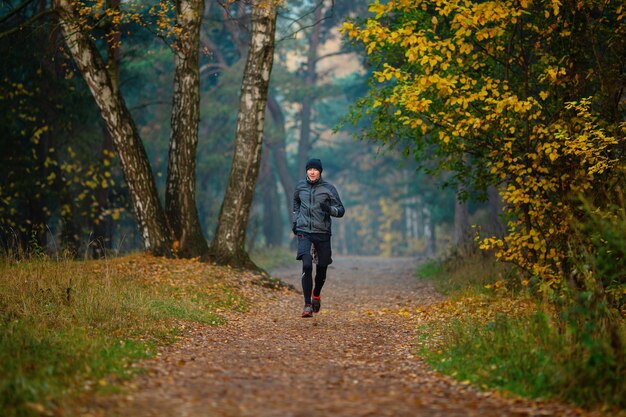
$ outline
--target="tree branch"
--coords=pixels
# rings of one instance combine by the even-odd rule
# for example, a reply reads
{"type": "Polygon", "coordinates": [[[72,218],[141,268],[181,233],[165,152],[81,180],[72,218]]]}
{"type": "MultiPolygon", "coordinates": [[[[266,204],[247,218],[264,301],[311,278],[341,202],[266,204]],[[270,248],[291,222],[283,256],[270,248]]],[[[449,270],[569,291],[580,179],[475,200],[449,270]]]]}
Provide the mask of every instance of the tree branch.
{"type": "Polygon", "coordinates": [[[18,13],[25,8],[32,2],[35,0],[26,0],[23,2],[18,6],[14,9],[10,11],[7,15],[0,18],[0,24],[1,24],[8,20],[13,16],[18,13]]]}
{"type": "Polygon", "coordinates": [[[53,9],[49,9],[35,15],[27,20],[12,28],[6,31],[0,33],[0,39],[1,39],[21,30],[28,26],[32,23],[48,15],[55,13],[53,9]]]}
{"type": "Polygon", "coordinates": [[[131,112],[155,105],[167,105],[171,104],[171,103],[163,101],[152,101],[144,103],[138,105],[128,109],[131,112]]]}
{"type": "Polygon", "coordinates": [[[208,67],[215,66],[213,67],[227,68],[228,66],[224,57],[218,46],[205,34],[203,34],[202,45],[205,48],[209,51],[210,55],[214,57],[217,62],[204,65],[200,69],[200,74],[208,67]]]}
{"type": "Polygon", "coordinates": [[[316,63],[317,63],[323,60],[324,59],[329,58],[335,56],[351,53],[348,51],[337,51],[335,52],[329,53],[318,57],[318,58],[313,61],[316,63]]]}
{"type": "Polygon", "coordinates": [[[240,4],[236,15],[232,15],[228,8],[228,5],[218,2],[222,8],[222,14],[223,18],[222,22],[229,33],[238,51],[244,56],[247,46],[239,37],[240,31],[237,29],[243,28],[245,31],[250,32],[250,28],[245,25],[242,21],[249,17],[243,10],[243,5],[240,4]]]}
{"type": "Polygon", "coordinates": [[[200,67],[199,72],[200,75],[209,77],[213,75],[216,75],[222,73],[225,69],[229,68],[225,65],[212,63],[213,64],[207,64],[200,67]]]}
{"type": "MultiPolygon", "coordinates": [[[[282,37],[275,42],[278,43],[290,38],[295,38],[295,35],[302,31],[315,26],[320,23],[331,18],[334,12],[327,16],[323,17],[309,25],[301,26],[300,25],[300,29],[282,37]]],[[[319,8],[323,6],[324,1],[322,0],[313,8],[302,16],[296,18],[292,18],[292,22],[286,29],[290,29],[292,25],[298,24],[302,20],[308,16],[312,14],[319,8]]],[[[331,0],[331,10],[335,11],[334,10],[334,0],[331,0]]]]}

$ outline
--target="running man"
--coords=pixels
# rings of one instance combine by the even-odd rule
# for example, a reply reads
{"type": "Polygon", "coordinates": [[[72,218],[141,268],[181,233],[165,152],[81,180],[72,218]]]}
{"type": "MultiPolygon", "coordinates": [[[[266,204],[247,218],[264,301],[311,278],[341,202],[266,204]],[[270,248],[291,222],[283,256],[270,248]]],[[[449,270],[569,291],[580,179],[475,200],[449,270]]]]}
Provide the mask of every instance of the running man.
{"type": "Polygon", "coordinates": [[[297,260],[302,260],[302,286],[305,304],[301,317],[312,317],[314,312],[319,312],[321,305],[320,293],[325,282],[328,265],[332,264],[331,235],[331,217],[341,217],[346,213],[335,186],[321,178],[323,169],[321,160],[313,158],[306,163],[306,179],[301,180],[296,186],[293,199],[293,223],[292,230],[298,239],[297,260]],[[313,266],[312,245],[317,255],[317,262],[314,289],[312,274],[313,266]]]}

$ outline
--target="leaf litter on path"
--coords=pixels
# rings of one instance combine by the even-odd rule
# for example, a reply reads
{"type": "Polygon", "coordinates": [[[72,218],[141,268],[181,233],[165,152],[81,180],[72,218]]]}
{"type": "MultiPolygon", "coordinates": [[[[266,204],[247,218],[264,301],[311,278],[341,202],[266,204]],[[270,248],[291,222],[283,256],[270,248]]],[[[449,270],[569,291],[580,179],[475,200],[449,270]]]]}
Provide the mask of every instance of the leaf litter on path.
{"type": "MultiPolygon", "coordinates": [[[[93,398],[83,406],[82,415],[101,416],[220,416],[291,417],[321,416],[353,417],[358,416],[586,416],[591,415],[573,407],[555,403],[535,402],[477,390],[471,386],[436,373],[416,355],[415,347],[421,307],[443,301],[428,283],[415,279],[414,272],[417,260],[409,258],[338,257],[329,269],[327,282],[322,292],[322,311],[311,319],[301,319],[300,314],[303,303],[301,294],[287,290],[271,290],[252,284],[254,277],[238,278],[238,284],[252,303],[244,313],[227,313],[227,324],[220,326],[206,326],[187,323],[185,337],[175,344],[162,350],[158,356],[139,364],[149,371],[131,383],[125,394],[93,398]]],[[[299,265],[295,262],[289,267],[273,271],[273,275],[298,288],[300,276],[299,265]]]]}

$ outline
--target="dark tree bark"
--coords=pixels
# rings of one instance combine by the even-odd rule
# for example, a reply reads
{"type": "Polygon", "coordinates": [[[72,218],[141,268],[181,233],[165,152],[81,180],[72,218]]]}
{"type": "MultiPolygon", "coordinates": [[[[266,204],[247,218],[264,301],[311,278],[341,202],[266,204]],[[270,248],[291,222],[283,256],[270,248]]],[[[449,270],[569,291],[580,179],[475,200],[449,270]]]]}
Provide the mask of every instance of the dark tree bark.
{"type": "Polygon", "coordinates": [[[459,187],[456,200],[455,201],[454,228],[454,236],[453,245],[461,250],[465,250],[465,245],[468,243],[470,234],[469,215],[468,205],[465,201],[461,201],[458,196],[462,192],[463,188],[459,187]]]}
{"type": "Polygon", "coordinates": [[[234,155],[229,180],[220,212],[217,228],[211,247],[211,255],[217,263],[258,269],[250,259],[245,249],[245,235],[260,165],[263,136],[264,121],[269,81],[273,62],[274,42],[276,23],[276,7],[271,1],[255,0],[252,4],[252,27],[250,45],[243,77],[236,133],[234,155]]]}
{"type": "Polygon", "coordinates": [[[277,174],[285,195],[286,211],[287,219],[291,219],[293,210],[292,203],[292,196],[295,186],[295,180],[289,169],[287,161],[286,144],[285,118],[281,108],[275,97],[270,94],[268,98],[268,109],[272,118],[275,128],[276,135],[268,139],[267,144],[273,156],[277,174]]]}
{"type": "Polygon", "coordinates": [[[93,42],[87,34],[83,32],[77,23],[77,16],[70,0],[54,0],[53,4],[59,16],[65,42],[73,57],[96,102],[117,150],[131,198],[133,208],[142,237],[145,248],[156,255],[171,255],[171,242],[169,229],[165,215],[159,200],[156,186],[146,153],[131,115],[120,93],[116,92],[103,60],[93,42]]]}
{"type": "Polygon", "coordinates": [[[275,174],[271,167],[269,147],[264,147],[260,171],[260,178],[259,189],[262,199],[262,216],[263,220],[262,225],[262,229],[265,240],[266,246],[271,247],[276,247],[280,246],[282,242],[283,224],[280,217],[280,211],[278,206],[279,198],[277,190],[275,174]]]}
{"type": "Polygon", "coordinates": [[[488,216],[489,214],[487,229],[487,233],[502,238],[506,233],[506,228],[502,220],[503,208],[503,204],[502,199],[496,187],[491,186],[487,189],[488,197],[488,216]]]}
{"type": "Polygon", "coordinates": [[[186,29],[178,39],[174,47],[175,57],[175,70],[173,104],[171,121],[172,131],[170,142],[165,203],[166,214],[173,233],[174,249],[177,255],[186,258],[206,255],[208,246],[201,229],[196,203],[196,166],[200,99],[199,94],[199,38],[204,4],[204,0],[179,0],[176,4],[178,26],[186,29]]]}
{"type": "Polygon", "coordinates": [[[307,58],[304,81],[304,87],[306,92],[301,103],[300,126],[300,140],[298,150],[298,158],[297,171],[299,175],[304,172],[307,159],[311,156],[309,154],[311,147],[311,135],[312,113],[314,98],[312,91],[316,84],[317,80],[317,72],[318,50],[320,45],[321,35],[321,26],[320,22],[322,15],[322,9],[321,5],[316,8],[314,18],[315,25],[309,39],[307,58]]]}

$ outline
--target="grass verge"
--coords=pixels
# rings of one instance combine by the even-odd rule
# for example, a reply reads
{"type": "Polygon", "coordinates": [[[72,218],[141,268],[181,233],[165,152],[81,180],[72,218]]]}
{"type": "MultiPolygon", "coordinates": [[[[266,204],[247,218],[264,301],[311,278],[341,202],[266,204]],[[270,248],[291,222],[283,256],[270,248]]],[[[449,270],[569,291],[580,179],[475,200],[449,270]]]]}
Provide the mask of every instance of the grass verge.
{"type": "MultiPolygon", "coordinates": [[[[558,313],[550,306],[538,302],[522,290],[512,291],[500,285],[502,274],[506,274],[500,266],[477,254],[463,260],[457,259],[450,262],[434,262],[421,266],[418,274],[421,278],[432,280],[438,289],[449,296],[447,301],[420,309],[421,319],[420,338],[418,345],[421,356],[437,370],[485,389],[493,388],[536,399],[556,399],[590,409],[603,410],[611,415],[623,414],[626,403],[626,367],[621,359],[626,352],[616,352],[614,343],[603,322],[592,320],[592,314],[577,314],[578,320],[568,320],[563,311],[558,313]]],[[[618,318],[622,335],[626,334],[623,318],[618,318]]]]}
{"type": "Polygon", "coordinates": [[[295,253],[294,251],[284,247],[275,247],[273,248],[265,248],[256,250],[250,255],[253,262],[268,272],[279,267],[295,262],[295,253]]]}
{"type": "Polygon", "coordinates": [[[116,390],[116,381],[130,378],[139,370],[131,365],[139,359],[153,355],[157,346],[172,342],[179,336],[182,323],[188,321],[212,325],[222,323],[225,319],[219,314],[227,310],[241,310],[246,308],[245,301],[235,288],[226,284],[222,277],[234,273],[231,269],[212,266],[188,260],[168,260],[142,255],[134,255],[124,258],[94,262],[56,261],[41,259],[16,262],[5,259],[0,260],[0,406],[3,416],[12,417],[38,415],[51,412],[65,399],[87,389],[116,390]]]}
{"type": "Polygon", "coordinates": [[[484,286],[490,283],[497,282],[501,280],[510,273],[510,268],[502,263],[493,262],[492,257],[484,253],[475,253],[464,257],[457,256],[451,257],[445,261],[431,259],[423,263],[418,266],[417,274],[419,278],[431,281],[434,285],[437,291],[446,295],[457,294],[475,294],[484,292],[484,286]]]}

